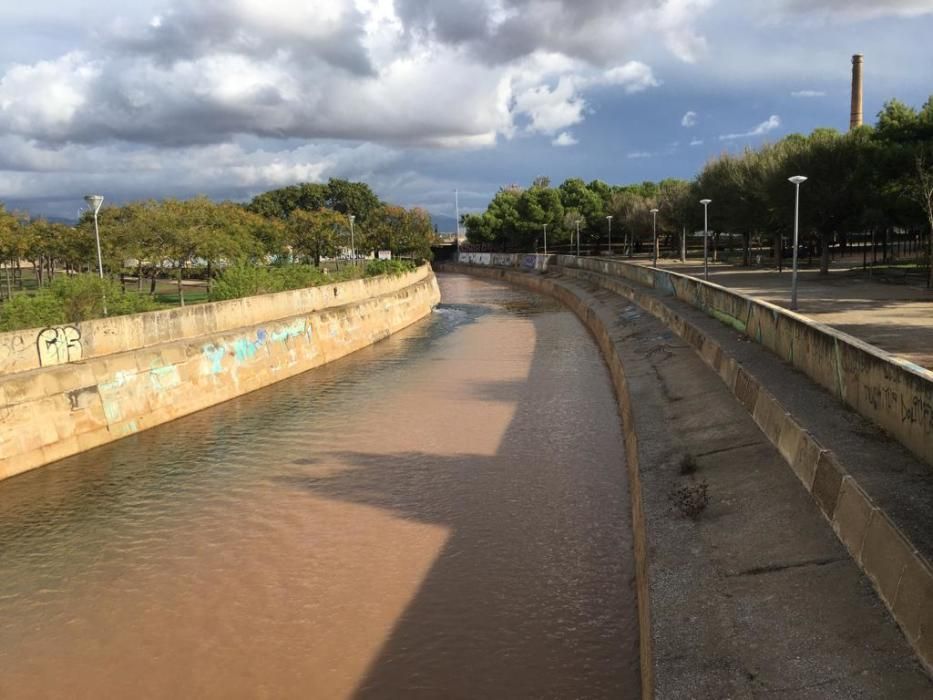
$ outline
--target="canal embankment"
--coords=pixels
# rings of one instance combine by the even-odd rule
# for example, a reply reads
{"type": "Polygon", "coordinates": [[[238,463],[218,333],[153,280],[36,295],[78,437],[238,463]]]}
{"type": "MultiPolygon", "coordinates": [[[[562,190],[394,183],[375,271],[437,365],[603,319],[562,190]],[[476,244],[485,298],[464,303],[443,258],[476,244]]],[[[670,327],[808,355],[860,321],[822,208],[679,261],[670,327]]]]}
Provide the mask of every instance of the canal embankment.
{"type": "MultiPolygon", "coordinates": [[[[831,479],[806,481],[800,474],[805,464],[839,465],[839,461],[791,416],[759,380],[758,375],[783,383],[787,392],[823,391],[791,367],[782,376],[748,370],[748,354],[781,361],[747,340],[731,339],[745,354],[738,363],[712,334],[712,326],[735,337],[736,331],[693,307],[689,324],[677,323],[655,305],[661,295],[610,275],[553,266],[547,276],[479,267],[466,268],[470,273],[505,279],[564,299],[597,337],[611,367],[618,362],[622,382],[616,380],[630,461],[640,473],[630,483],[639,486],[644,519],[634,519],[638,575],[642,626],[643,682],[661,697],[680,697],[683,693],[717,697],[769,691],[805,693],[816,686],[831,694],[909,697],[930,692],[929,681],[870,586],[875,585],[921,659],[931,606],[923,558],[906,540],[875,501],[866,510],[854,496],[865,493],[850,473],[842,476],[833,495],[831,479]],[[709,496],[708,508],[695,520],[678,515],[675,501],[684,490],[695,495],[702,484],[709,496]]],[[[811,394],[801,398],[833,416],[846,415],[830,395],[815,403],[811,394]]],[[[894,441],[885,441],[918,469],[925,466],[894,441]]],[[[850,430],[866,432],[864,419],[850,430]]],[[[823,429],[833,433],[842,419],[823,429]]],[[[544,267],[529,261],[526,270],[544,267]]]]}
{"type": "Polygon", "coordinates": [[[439,301],[438,285],[429,265],[409,273],[348,281],[317,287],[161,311],[93,320],[60,327],[24,330],[0,334],[0,480],[172,420],[298,374],[363,348],[427,316],[439,301]]]}

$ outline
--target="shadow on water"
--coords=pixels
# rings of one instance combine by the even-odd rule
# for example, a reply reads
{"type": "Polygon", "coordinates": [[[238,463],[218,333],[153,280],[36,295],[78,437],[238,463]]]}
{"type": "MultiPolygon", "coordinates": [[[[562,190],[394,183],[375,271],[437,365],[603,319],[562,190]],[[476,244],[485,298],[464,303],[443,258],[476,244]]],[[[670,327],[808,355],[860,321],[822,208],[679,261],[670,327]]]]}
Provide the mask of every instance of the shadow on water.
{"type": "MultiPolygon", "coordinates": [[[[470,389],[483,400],[513,403],[516,410],[495,454],[445,453],[441,450],[383,454],[355,451],[329,452],[322,461],[345,466],[337,472],[312,469],[274,477],[275,482],[320,497],[376,507],[403,518],[444,527],[451,536],[354,694],[359,698],[412,697],[639,697],[638,644],[629,503],[620,437],[607,436],[580,405],[547,410],[557,390],[547,355],[566,351],[559,343],[546,348],[538,335],[528,379],[484,382],[470,389]]],[[[595,354],[583,370],[604,381],[605,370],[595,354]]],[[[600,410],[614,411],[614,403],[595,400],[600,410]]]]}
{"type": "MultiPolygon", "coordinates": [[[[436,559],[355,690],[357,697],[639,697],[638,644],[628,497],[620,431],[606,371],[591,340],[580,326],[549,326],[558,307],[548,299],[517,295],[500,285],[484,284],[470,304],[443,304],[430,319],[353,356],[215,408],[0,484],[0,557],[4,566],[26,570],[41,558],[55,563],[43,576],[51,590],[83,567],[94,567],[100,548],[121,537],[143,543],[162,536],[159,530],[197,521],[199,510],[212,502],[215,527],[228,529],[246,505],[222,494],[288,489],[301,504],[307,496],[374,507],[409,521],[442,526],[449,534],[436,559]],[[321,428],[314,419],[318,410],[382,422],[393,418],[383,412],[396,396],[405,398],[406,384],[429,375],[411,369],[417,358],[436,360],[438,342],[491,314],[502,320],[517,314],[535,326],[536,337],[527,378],[469,382],[469,366],[450,364],[465,398],[500,404],[514,410],[497,448],[470,452],[454,407],[434,450],[428,447],[385,454],[344,440],[340,449],[314,449],[321,428]],[[563,336],[554,328],[576,330],[563,336]]],[[[0,583],[18,597],[40,578],[28,572],[0,583]]],[[[289,554],[307,558],[316,542],[289,554]]],[[[117,595],[107,605],[120,605],[117,595]]]]}

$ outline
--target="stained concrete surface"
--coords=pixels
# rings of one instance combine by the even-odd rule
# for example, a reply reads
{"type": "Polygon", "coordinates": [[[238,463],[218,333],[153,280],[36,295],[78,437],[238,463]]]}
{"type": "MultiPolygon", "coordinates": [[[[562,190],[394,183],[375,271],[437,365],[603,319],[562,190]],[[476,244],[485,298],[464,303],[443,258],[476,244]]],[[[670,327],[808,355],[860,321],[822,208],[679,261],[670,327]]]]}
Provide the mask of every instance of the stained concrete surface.
{"type": "Polygon", "coordinates": [[[864,576],[842,546],[793,472],[721,381],[684,342],[658,320],[621,297],[586,282],[555,278],[585,297],[609,325],[626,370],[638,434],[650,556],[649,580],[658,698],[933,698],[933,684],[915,659],[911,649],[864,576]],[[696,522],[676,512],[669,495],[681,485],[707,482],[712,501],[696,522]],[[694,475],[680,475],[680,460],[687,454],[697,457],[698,470],[694,475]]]}
{"type": "MultiPolygon", "coordinates": [[[[854,336],[928,369],[933,369],[933,291],[921,287],[887,283],[865,279],[860,272],[852,272],[848,268],[860,262],[860,257],[832,267],[827,275],[820,275],[818,268],[801,269],[798,273],[799,313],[854,336]]],[[[710,267],[709,281],[789,309],[791,272],[788,267],[783,271],[755,267],[745,268],[732,265],[715,264],[710,267]]],[[[702,262],[691,260],[684,264],[672,261],[662,261],[661,266],[670,271],[701,277],[703,273],[702,262]]]]}

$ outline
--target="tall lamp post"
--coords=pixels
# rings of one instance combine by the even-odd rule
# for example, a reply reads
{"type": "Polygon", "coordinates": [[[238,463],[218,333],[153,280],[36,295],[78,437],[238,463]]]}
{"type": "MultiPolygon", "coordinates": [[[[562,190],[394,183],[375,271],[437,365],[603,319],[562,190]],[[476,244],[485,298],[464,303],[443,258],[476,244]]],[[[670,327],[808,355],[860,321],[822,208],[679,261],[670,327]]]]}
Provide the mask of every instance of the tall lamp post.
{"type": "Polygon", "coordinates": [[[654,208],[649,211],[653,216],[653,265],[656,269],[658,263],[659,247],[658,245],[657,230],[656,226],[658,209],[654,208]]]}
{"type": "Polygon", "coordinates": [[[350,214],[348,218],[349,218],[351,238],[351,255],[355,265],[356,259],[354,240],[354,227],[355,215],[350,214]]]}
{"type": "Polygon", "coordinates": [[[544,239],[544,255],[547,256],[547,223],[543,223],[544,239]]]}
{"type": "Polygon", "coordinates": [[[612,249],[611,228],[611,224],[613,216],[610,215],[606,217],[608,224],[608,253],[610,257],[612,254],[612,249]]]}
{"type": "Polygon", "coordinates": [[[456,221],[456,243],[458,255],[460,250],[460,226],[459,203],[459,193],[457,189],[455,189],[455,199],[456,221]]]}
{"type": "Polygon", "coordinates": [[[103,195],[88,195],[83,197],[93,212],[95,228],[95,235],[97,252],[99,271],[99,277],[103,279],[102,257],[99,234],[98,217],[98,213],[104,200],[103,195]]]}
{"type": "Polygon", "coordinates": [[[807,176],[798,176],[789,177],[789,182],[793,183],[796,189],[795,208],[794,234],[793,241],[792,282],[791,302],[790,305],[791,310],[798,310],[797,279],[798,257],[799,214],[799,203],[800,185],[808,179],[807,176]]]}
{"type": "Polygon", "coordinates": [[[704,265],[704,279],[708,281],[709,276],[708,271],[708,206],[712,200],[708,199],[704,199],[699,202],[704,206],[704,241],[703,245],[704,265]]]}
{"type": "Polygon", "coordinates": [[[578,218],[575,222],[576,226],[576,239],[577,257],[580,258],[580,226],[581,220],[578,218]]]}

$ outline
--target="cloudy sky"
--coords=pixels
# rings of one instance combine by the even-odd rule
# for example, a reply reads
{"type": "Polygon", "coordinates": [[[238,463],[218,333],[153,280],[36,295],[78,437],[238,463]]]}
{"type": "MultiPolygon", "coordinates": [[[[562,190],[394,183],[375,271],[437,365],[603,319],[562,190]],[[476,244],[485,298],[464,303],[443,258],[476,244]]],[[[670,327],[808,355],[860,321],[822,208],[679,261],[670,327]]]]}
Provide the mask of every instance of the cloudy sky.
{"type": "Polygon", "coordinates": [[[848,128],[850,55],[865,53],[865,117],[872,117],[891,96],[919,106],[933,91],[933,0],[133,0],[4,0],[0,5],[0,202],[48,215],[74,217],[87,191],[101,191],[110,201],[199,194],[239,200],[284,184],[341,177],[368,181],[382,198],[409,206],[423,206],[439,218],[453,213],[453,189],[460,189],[463,210],[481,210],[500,186],[548,175],[555,183],[572,176],[623,183],[674,176],[691,177],[710,155],[821,126],[848,128]]]}

